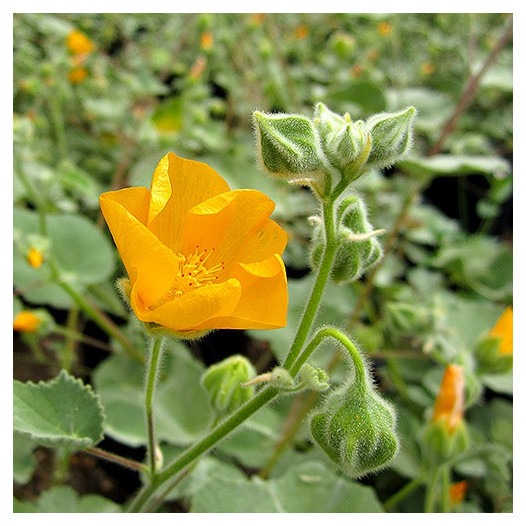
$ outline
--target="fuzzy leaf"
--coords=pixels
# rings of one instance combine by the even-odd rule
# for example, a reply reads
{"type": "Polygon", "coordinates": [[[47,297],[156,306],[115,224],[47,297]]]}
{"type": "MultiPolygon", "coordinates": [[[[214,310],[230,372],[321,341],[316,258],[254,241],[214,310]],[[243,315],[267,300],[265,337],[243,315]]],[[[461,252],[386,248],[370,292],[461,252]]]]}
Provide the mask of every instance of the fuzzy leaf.
{"type": "Polygon", "coordinates": [[[15,380],[13,388],[14,410],[14,430],[29,436],[36,442],[43,445],[58,447],[65,446],[74,449],[82,449],[98,443],[102,438],[104,415],[102,406],[98,397],[89,386],[84,385],[82,381],[69,375],[66,371],[62,371],[56,378],[48,382],[40,382],[36,384],[29,382],[25,383],[15,380]]]}

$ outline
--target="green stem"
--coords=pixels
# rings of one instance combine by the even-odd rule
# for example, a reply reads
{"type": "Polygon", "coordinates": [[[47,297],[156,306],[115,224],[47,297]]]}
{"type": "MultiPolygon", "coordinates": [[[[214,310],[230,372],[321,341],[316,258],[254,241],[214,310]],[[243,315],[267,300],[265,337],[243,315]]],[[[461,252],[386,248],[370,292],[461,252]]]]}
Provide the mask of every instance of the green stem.
{"type": "Polygon", "coordinates": [[[122,457],[121,456],[101,449],[96,447],[90,447],[83,451],[89,454],[112,462],[131,469],[142,472],[147,472],[148,469],[147,466],[141,463],[122,457]]]}
{"type": "Polygon", "coordinates": [[[279,393],[276,389],[271,387],[267,387],[260,392],[228,417],[217,426],[208,434],[184,452],[165,468],[156,475],[155,479],[150,481],[148,485],[144,486],[132,502],[127,512],[140,512],[149,507],[149,502],[159,488],[166,482],[179,473],[195,460],[215,446],[221,440],[241,424],[254,413],[275,397],[279,393]]]}
{"type": "Polygon", "coordinates": [[[325,338],[333,338],[339,341],[348,351],[355,368],[356,379],[355,380],[357,384],[366,385],[366,381],[367,377],[363,361],[355,346],[348,337],[336,328],[327,327],[318,331],[298,359],[290,369],[291,376],[294,376],[298,373],[303,364],[305,363],[312,353],[325,338]]]}
{"type": "Polygon", "coordinates": [[[154,338],[149,359],[149,365],[147,373],[147,379],[145,403],[145,409],[147,428],[147,445],[150,479],[154,481],[156,474],[156,454],[157,448],[155,436],[153,413],[153,400],[156,381],[158,374],[159,361],[162,353],[162,346],[163,342],[162,338],[154,338]]]}
{"type": "Polygon", "coordinates": [[[52,122],[56,139],[59,156],[61,160],[68,158],[68,149],[62,109],[61,104],[61,100],[62,93],[57,94],[54,90],[49,93],[48,101],[50,109],[52,122]]]}
{"type": "Polygon", "coordinates": [[[397,504],[405,499],[423,484],[423,478],[417,477],[409,482],[405,485],[388,499],[385,502],[383,506],[387,512],[397,504]]]}
{"type": "Polygon", "coordinates": [[[322,210],[325,229],[326,242],[324,252],[317,276],[308,302],[294,340],[288,355],[283,365],[285,369],[289,370],[296,360],[308,336],[323,294],[324,289],[330,275],[332,265],[336,252],[338,246],[334,221],[334,203],[332,198],[324,202],[322,210]]]}
{"type": "Polygon", "coordinates": [[[445,464],[442,468],[442,513],[450,513],[450,500],[449,496],[450,476],[450,468],[448,464],[445,464]]]}
{"type": "Polygon", "coordinates": [[[436,492],[436,488],[438,481],[439,469],[438,467],[434,467],[431,472],[430,478],[427,487],[425,501],[425,513],[433,513],[434,511],[435,496],[436,492]]]}

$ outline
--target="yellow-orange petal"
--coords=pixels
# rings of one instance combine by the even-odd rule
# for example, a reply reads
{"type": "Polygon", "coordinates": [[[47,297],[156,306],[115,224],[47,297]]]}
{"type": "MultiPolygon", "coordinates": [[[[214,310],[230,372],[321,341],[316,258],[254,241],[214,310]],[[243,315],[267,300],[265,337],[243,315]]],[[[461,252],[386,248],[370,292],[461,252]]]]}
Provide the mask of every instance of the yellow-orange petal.
{"type": "Polygon", "coordinates": [[[225,180],[214,170],[205,163],[189,160],[179,157],[172,153],[168,153],[158,164],[154,173],[151,188],[151,199],[147,224],[149,229],[166,245],[176,253],[183,252],[182,248],[183,234],[186,228],[185,223],[186,213],[189,209],[211,197],[230,190],[225,180]]]}
{"type": "Polygon", "coordinates": [[[44,259],[43,254],[41,251],[34,247],[32,247],[29,251],[27,255],[27,259],[31,266],[35,268],[39,268],[42,264],[44,259]]]}
{"type": "Polygon", "coordinates": [[[498,320],[493,328],[490,332],[490,336],[500,338],[500,343],[498,353],[499,355],[513,354],[513,311],[512,307],[507,307],[498,320]]]}
{"type": "Polygon", "coordinates": [[[78,30],[74,30],[68,34],[66,41],[67,47],[72,54],[77,55],[89,54],[93,51],[95,47],[93,43],[85,34],[78,30]]]}
{"type": "Polygon", "coordinates": [[[31,311],[20,311],[15,317],[13,321],[13,330],[20,332],[29,332],[33,333],[36,332],[42,320],[31,311]]]}
{"type": "Polygon", "coordinates": [[[263,261],[269,258],[274,254],[283,254],[288,240],[287,234],[283,228],[271,219],[268,219],[257,226],[257,231],[253,232],[247,236],[243,244],[237,254],[236,258],[239,262],[248,263],[263,261]]]}
{"type": "Polygon", "coordinates": [[[179,263],[173,252],[159,241],[155,235],[149,231],[142,221],[146,218],[145,203],[147,199],[147,188],[132,188],[113,192],[109,192],[100,196],[101,209],[128,274],[133,285],[138,273],[142,276],[143,281],[149,283],[143,294],[143,300],[152,303],[165,294],[171,285],[179,270],[179,263]]]}
{"type": "Polygon", "coordinates": [[[190,209],[187,215],[187,231],[185,232],[184,245],[186,251],[190,250],[198,244],[209,249],[215,248],[215,252],[210,261],[210,265],[223,262],[227,270],[237,261],[239,252],[247,242],[266,226],[268,218],[276,205],[264,194],[255,190],[234,190],[213,197],[190,209]]]}
{"type": "Polygon", "coordinates": [[[448,432],[453,433],[457,428],[463,418],[464,404],[464,388],[465,384],[463,370],[460,366],[454,365],[448,365],[444,373],[439,392],[436,399],[432,421],[445,420],[448,432]]]}
{"type": "Polygon", "coordinates": [[[226,318],[214,318],[202,324],[198,328],[207,329],[219,324],[222,328],[235,329],[274,329],[284,327],[287,322],[288,292],[287,287],[287,281],[284,264],[280,256],[276,254],[265,261],[246,264],[236,264],[234,274],[241,284],[242,292],[240,300],[237,306],[230,316],[226,318]]]}
{"type": "Polygon", "coordinates": [[[452,503],[457,504],[463,501],[465,497],[466,492],[468,485],[467,481],[463,480],[452,484],[449,487],[449,493],[450,499],[452,503]]]}
{"type": "MultiPolygon", "coordinates": [[[[192,292],[184,294],[151,310],[149,301],[144,301],[142,295],[148,285],[147,279],[143,282],[139,273],[131,294],[131,305],[138,318],[143,321],[156,323],[176,332],[201,330],[203,325],[211,318],[229,316],[238,304],[241,296],[241,285],[237,280],[232,279],[222,283],[203,286],[192,292]]],[[[212,324],[211,329],[217,329],[224,328],[220,325],[212,324]]]]}

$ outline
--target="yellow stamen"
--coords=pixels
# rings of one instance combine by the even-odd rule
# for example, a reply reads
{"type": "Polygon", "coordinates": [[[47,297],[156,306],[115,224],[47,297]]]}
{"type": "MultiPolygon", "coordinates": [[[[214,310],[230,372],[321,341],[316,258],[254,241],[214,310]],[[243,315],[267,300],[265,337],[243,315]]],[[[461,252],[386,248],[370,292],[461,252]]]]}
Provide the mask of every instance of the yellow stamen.
{"type": "Polygon", "coordinates": [[[149,310],[154,310],[168,302],[180,297],[185,294],[201,287],[206,286],[218,281],[220,273],[224,271],[225,267],[224,261],[207,268],[205,264],[214,253],[215,249],[198,251],[200,246],[196,246],[195,251],[188,256],[182,254],[178,254],[179,264],[178,272],[173,281],[171,286],[163,296],[153,304],[149,306],[149,310]]]}

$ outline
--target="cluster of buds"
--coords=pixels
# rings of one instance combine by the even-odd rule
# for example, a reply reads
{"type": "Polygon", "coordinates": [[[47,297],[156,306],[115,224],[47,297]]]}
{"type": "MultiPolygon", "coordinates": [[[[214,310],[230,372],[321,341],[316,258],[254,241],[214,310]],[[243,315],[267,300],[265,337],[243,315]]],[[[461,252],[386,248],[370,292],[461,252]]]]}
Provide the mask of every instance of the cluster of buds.
{"type": "MultiPolygon", "coordinates": [[[[357,280],[366,272],[379,262],[383,254],[382,248],[377,236],[383,233],[383,230],[374,230],[367,218],[367,211],[363,202],[358,196],[351,196],[346,198],[340,203],[336,217],[337,221],[338,237],[339,244],[331,272],[331,278],[335,283],[342,284],[357,280]]],[[[324,234],[319,218],[313,218],[314,226],[313,237],[311,245],[311,265],[315,268],[319,267],[324,248],[324,234]]]]}
{"type": "Polygon", "coordinates": [[[329,196],[335,184],[342,190],[369,169],[375,167],[381,168],[391,165],[405,155],[412,145],[413,121],[416,111],[413,106],[397,113],[383,113],[375,115],[366,121],[353,121],[348,113],[342,116],[331,111],[322,103],[318,103],[315,108],[313,119],[293,114],[266,114],[262,112],[254,112],[254,119],[261,165],[271,175],[285,179],[292,183],[309,185],[319,197],[329,196]]]}

